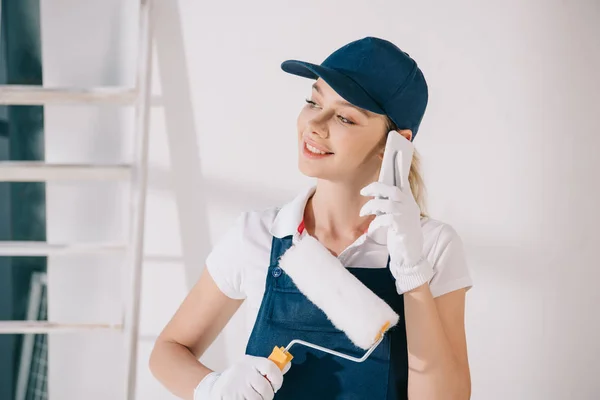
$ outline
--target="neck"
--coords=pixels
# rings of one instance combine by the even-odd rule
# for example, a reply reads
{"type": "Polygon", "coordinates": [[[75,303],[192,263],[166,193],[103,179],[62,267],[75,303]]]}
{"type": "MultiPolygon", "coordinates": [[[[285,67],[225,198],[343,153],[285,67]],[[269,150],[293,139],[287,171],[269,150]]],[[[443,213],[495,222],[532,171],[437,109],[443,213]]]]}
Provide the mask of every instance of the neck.
{"type": "Polygon", "coordinates": [[[314,194],[308,202],[305,211],[305,225],[308,232],[318,237],[327,237],[333,239],[353,239],[363,234],[375,216],[359,217],[361,207],[371,198],[361,196],[360,191],[364,185],[348,183],[337,183],[329,181],[319,180],[314,194]]]}

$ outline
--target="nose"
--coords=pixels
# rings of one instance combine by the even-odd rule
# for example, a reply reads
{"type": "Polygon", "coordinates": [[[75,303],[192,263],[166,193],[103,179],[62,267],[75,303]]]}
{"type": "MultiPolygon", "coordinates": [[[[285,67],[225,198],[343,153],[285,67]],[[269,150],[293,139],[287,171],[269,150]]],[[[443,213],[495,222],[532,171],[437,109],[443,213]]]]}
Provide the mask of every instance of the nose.
{"type": "Polygon", "coordinates": [[[318,114],[308,121],[308,128],[312,133],[317,135],[322,138],[326,138],[329,137],[329,133],[328,122],[331,117],[330,113],[322,111],[318,114]]]}

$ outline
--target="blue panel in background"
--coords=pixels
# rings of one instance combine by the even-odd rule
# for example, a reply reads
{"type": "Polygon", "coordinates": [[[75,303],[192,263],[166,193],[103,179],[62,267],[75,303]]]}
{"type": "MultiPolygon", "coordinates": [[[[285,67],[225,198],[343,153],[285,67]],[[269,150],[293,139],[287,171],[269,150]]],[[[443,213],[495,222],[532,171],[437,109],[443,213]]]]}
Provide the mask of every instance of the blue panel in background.
{"type": "MultiPolygon", "coordinates": [[[[0,84],[42,85],[42,75],[39,0],[1,0],[0,45],[0,84]]],[[[45,185],[41,183],[0,183],[0,240],[37,241],[44,241],[46,237],[45,208],[45,185]]],[[[43,138],[43,106],[0,106],[0,160],[23,160],[32,161],[44,159],[43,138]]],[[[0,257],[0,320],[22,320],[26,317],[32,273],[46,271],[46,259],[42,257],[0,257]]],[[[0,399],[5,400],[14,399],[19,366],[23,335],[0,335],[0,399]]],[[[45,358],[40,365],[48,365],[45,358]]],[[[41,393],[37,398],[44,398],[45,393],[41,393]]]]}

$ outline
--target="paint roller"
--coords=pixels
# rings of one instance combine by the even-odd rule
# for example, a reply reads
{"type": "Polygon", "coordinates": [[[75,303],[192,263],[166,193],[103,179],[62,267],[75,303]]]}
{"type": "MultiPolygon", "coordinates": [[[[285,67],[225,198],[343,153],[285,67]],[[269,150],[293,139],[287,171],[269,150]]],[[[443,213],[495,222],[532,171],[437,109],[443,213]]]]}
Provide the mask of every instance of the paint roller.
{"type": "Polygon", "coordinates": [[[386,331],[398,323],[399,317],[388,304],[376,295],[342,265],[340,261],[312,236],[306,235],[289,249],[280,259],[279,265],[290,277],[301,292],[313,303],[322,310],[336,328],[344,332],[353,344],[367,352],[361,359],[297,339],[292,340],[286,347],[275,347],[269,358],[282,370],[293,357],[289,350],[295,344],[302,345],[356,362],[363,362],[382,340],[386,331]]]}
{"type": "MultiPolygon", "coordinates": [[[[364,362],[381,342],[386,332],[398,323],[400,317],[391,307],[368,288],[344,267],[342,263],[312,236],[306,235],[300,240],[294,238],[294,244],[280,259],[279,265],[290,277],[301,292],[313,303],[322,310],[336,328],[344,332],[353,344],[367,352],[361,357],[355,357],[295,338],[285,347],[275,347],[269,357],[282,371],[293,358],[289,348],[297,344],[305,346],[355,362],[364,362]]],[[[394,131],[388,134],[379,181],[398,186],[408,182],[408,173],[413,152],[412,143],[394,131]]]]}

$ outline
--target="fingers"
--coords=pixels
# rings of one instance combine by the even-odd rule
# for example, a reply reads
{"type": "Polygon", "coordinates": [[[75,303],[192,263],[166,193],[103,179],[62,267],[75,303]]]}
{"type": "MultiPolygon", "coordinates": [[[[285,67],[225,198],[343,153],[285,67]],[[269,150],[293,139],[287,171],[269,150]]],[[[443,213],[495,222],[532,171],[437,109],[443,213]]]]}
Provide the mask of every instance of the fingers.
{"type": "Polygon", "coordinates": [[[283,375],[282,371],[278,368],[276,364],[266,358],[258,358],[254,363],[255,368],[261,373],[259,374],[266,376],[272,387],[276,393],[281,387],[283,383],[283,375]]]}
{"type": "MultiPolygon", "coordinates": [[[[272,400],[274,396],[266,396],[266,397],[254,388],[253,383],[249,383],[249,385],[244,392],[243,396],[243,400],[272,400]]],[[[269,385],[265,378],[261,377],[263,381],[267,382],[267,385],[269,385]]],[[[268,389],[271,390],[272,393],[272,389],[268,389]]],[[[238,398],[237,396],[236,399],[238,398]]]]}
{"type": "Polygon", "coordinates": [[[384,227],[389,228],[393,228],[395,224],[395,220],[394,215],[390,214],[385,214],[378,216],[373,220],[369,226],[368,230],[368,234],[372,234],[372,233],[380,228],[384,227]]]}
{"type": "Polygon", "coordinates": [[[262,375],[259,373],[253,376],[250,382],[250,385],[256,395],[257,396],[245,397],[249,400],[272,400],[274,397],[274,391],[272,386],[270,382],[262,375]]]}
{"type": "Polygon", "coordinates": [[[379,182],[373,182],[361,190],[360,194],[367,197],[374,197],[388,199],[400,202],[404,200],[406,195],[396,186],[392,186],[379,182]]]}
{"type": "Polygon", "coordinates": [[[290,369],[292,365],[292,362],[288,362],[285,366],[283,370],[282,369],[282,374],[285,375],[290,369]]]}
{"type": "Polygon", "coordinates": [[[398,214],[402,213],[402,204],[398,202],[391,201],[387,199],[382,199],[376,198],[367,202],[361,209],[359,214],[362,218],[362,216],[371,215],[394,214],[398,214]]]}

